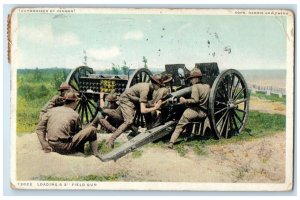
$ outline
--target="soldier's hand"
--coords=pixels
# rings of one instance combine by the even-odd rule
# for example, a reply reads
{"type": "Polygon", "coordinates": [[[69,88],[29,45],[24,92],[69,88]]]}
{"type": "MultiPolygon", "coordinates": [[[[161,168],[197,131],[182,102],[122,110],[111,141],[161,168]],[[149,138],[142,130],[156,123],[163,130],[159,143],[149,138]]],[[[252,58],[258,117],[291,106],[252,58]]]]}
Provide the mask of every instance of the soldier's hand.
{"type": "Polygon", "coordinates": [[[179,101],[181,105],[182,104],[185,104],[186,103],[186,99],[184,97],[180,97],[179,101]]]}
{"type": "Polygon", "coordinates": [[[52,147],[49,146],[43,149],[45,153],[49,153],[53,151],[52,147]]]}

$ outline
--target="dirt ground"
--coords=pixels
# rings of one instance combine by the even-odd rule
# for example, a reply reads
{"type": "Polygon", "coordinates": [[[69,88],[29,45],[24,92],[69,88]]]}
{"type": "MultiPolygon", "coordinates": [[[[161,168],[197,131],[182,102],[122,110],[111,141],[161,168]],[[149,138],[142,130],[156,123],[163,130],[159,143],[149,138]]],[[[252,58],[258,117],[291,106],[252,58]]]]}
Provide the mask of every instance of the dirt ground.
{"type": "MultiPolygon", "coordinates": [[[[194,182],[236,182],[277,183],[281,183],[285,181],[285,132],[278,132],[271,136],[245,142],[243,141],[232,144],[206,146],[204,150],[206,153],[202,155],[195,154],[193,150],[189,149],[188,153],[184,156],[180,156],[177,151],[157,146],[149,145],[141,148],[142,156],[136,157],[131,153],[116,161],[103,162],[92,156],[85,156],[81,154],[70,155],[66,156],[55,153],[51,153],[47,154],[42,151],[38,140],[35,134],[24,134],[17,137],[17,180],[29,180],[38,179],[42,176],[65,177],[73,177],[93,175],[102,176],[111,176],[118,175],[118,181],[151,181],[194,182]]],[[[259,100],[251,101],[250,109],[261,110],[265,112],[285,114],[285,107],[280,111],[282,105],[275,105],[279,110],[274,109],[274,103],[259,100]]],[[[99,134],[98,141],[108,137],[108,134],[99,134]]],[[[124,135],[119,140],[127,140],[124,135]]]]}

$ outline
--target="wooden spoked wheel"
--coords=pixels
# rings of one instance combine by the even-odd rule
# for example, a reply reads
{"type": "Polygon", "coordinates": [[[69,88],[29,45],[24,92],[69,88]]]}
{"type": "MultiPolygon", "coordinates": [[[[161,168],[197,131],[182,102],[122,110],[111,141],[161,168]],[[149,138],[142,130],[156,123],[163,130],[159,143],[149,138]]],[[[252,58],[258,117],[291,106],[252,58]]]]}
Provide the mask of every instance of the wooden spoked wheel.
{"type": "Polygon", "coordinates": [[[249,102],[250,98],[246,82],[241,73],[234,69],[230,69],[222,72],[215,80],[211,89],[209,100],[209,104],[208,115],[212,129],[219,138],[228,138],[234,135],[239,135],[244,128],[248,118],[249,110],[249,102]]]}
{"type": "Polygon", "coordinates": [[[93,69],[89,67],[85,66],[80,66],[71,71],[66,80],[67,83],[77,92],[78,92],[80,99],[77,105],[76,110],[79,114],[83,125],[86,125],[92,122],[92,121],[96,116],[99,109],[98,107],[99,103],[99,97],[97,94],[89,93],[80,90],[80,77],[88,77],[89,75],[94,73],[93,69]]]}

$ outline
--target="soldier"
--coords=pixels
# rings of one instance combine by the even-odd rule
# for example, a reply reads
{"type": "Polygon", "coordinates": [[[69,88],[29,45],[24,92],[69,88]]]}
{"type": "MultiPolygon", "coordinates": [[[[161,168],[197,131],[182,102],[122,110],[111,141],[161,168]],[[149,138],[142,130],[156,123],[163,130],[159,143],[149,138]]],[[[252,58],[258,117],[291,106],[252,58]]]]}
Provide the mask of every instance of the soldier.
{"type": "Polygon", "coordinates": [[[97,128],[97,127],[100,122],[100,125],[110,132],[114,132],[116,130],[115,126],[116,127],[123,123],[122,112],[121,114],[120,109],[117,109],[119,105],[117,103],[117,99],[118,101],[117,95],[112,92],[111,93],[107,95],[106,100],[108,103],[108,104],[105,108],[104,105],[104,93],[100,93],[100,106],[102,109],[102,115],[100,116],[98,116],[93,120],[92,125],[97,128]]]}
{"type": "Polygon", "coordinates": [[[161,105],[161,100],[154,104],[154,107],[150,108],[145,107],[148,101],[149,101],[154,92],[160,88],[165,86],[162,81],[162,77],[160,75],[150,76],[151,83],[139,83],[126,90],[119,98],[119,106],[116,110],[121,113],[122,117],[124,121],[113,133],[108,142],[108,146],[113,149],[113,145],[116,138],[130,127],[133,123],[136,108],[136,104],[140,104],[140,109],[142,114],[149,113],[155,111],[159,109],[161,105]]]}
{"type": "Polygon", "coordinates": [[[61,106],[53,108],[43,115],[41,121],[38,123],[36,131],[39,140],[42,146],[42,149],[47,153],[52,151],[63,154],[67,154],[71,153],[80,152],[84,153],[84,145],[88,140],[92,151],[94,156],[98,157],[96,128],[92,126],[89,126],[81,131],[81,124],[79,114],[74,110],[78,103],[78,98],[75,92],[72,91],[65,94],[64,101],[64,106],[61,106]]]}
{"type": "Polygon", "coordinates": [[[43,114],[44,114],[50,109],[57,106],[61,106],[64,105],[64,100],[63,98],[66,92],[70,90],[71,90],[71,88],[69,84],[65,82],[63,82],[58,90],[59,92],[60,90],[60,95],[56,95],[52,97],[52,99],[45,104],[41,111],[39,119],[41,120],[43,114]]]}
{"type": "MultiPolygon", "coordinates": [[[[152,112],[145,115],[145,116],[147,123],[147,129],[150,129],[159,126],[163,121],[161,118],[161,110],[159,109],[157,110],[152,112]]],[[[148,102],[147,107],[152,108],[150,107],[154,107],[155,103],[156,103],[160,100],[162,100],[163,103],[163,100],[170,94],[170,90],[169,89],[165,87],[162,87],[157,90],[153,92],[153,96],[152,100],[148,102]]],[[[167,75],[163,76],[162,75],[163,84],[165,85],[169,83],[172,79],[172,77],[167,75]]],[[[166,101],[162,104],[165,105],[166,101]]]]}
{"type": "Polygon", "coordinates": [[[179,100],[181,104],[188,104],[189,108],[185,110],[176,127],[171,137],[170,141],[168,145],[168,148],[172,149],[175,142],[179,136],[182,131],[184,130],[185,126],[193,120],[200,118],[204,118],[207,117],[207,112],[208,102],[210,91],[210,86],[207,84],[202,84],[201,81],[202,74],[200,69],[196,68],[191,71],[191,75],[187,78],[189,79],[192,85],[191,99],[184,99],[186,98],[182,97],[181,96],[179,100]]]}

